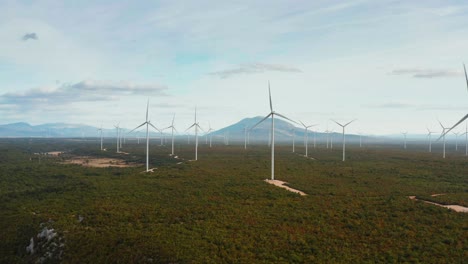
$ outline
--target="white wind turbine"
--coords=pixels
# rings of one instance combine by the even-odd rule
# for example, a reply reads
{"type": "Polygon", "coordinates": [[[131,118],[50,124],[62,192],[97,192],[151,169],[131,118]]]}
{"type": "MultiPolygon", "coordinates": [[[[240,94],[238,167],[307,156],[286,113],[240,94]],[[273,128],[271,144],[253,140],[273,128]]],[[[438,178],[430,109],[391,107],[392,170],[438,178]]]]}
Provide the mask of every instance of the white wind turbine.
{"type": "Polygon", "coordinates": [[[143,126],[146,125],[146,172],[147,172],[151,171],[149,169],[149,126],[153,127],[155,130],[159,131],[151,122],[148,118],[149,100],[148,98],[147,105],[146,118],[145,122],[135,128],[129,132],[127,133],[130,133],[143,126]]]}
{"type": "Polygon", "coordinates": [[[308,128],[315,126],[316,126],[316,124],[307,126],[302,122],[300,120],[300,122],[303,126],[305,129],[304,139],[305,147],[305,157],[308,157],[308,128]]]}
{"type": "Polygon", "coordinates": [[[199,126],[199,122],[198,124],[197,119],[196,107],[195,109],[195,118],[194,123],[185,131],[187,131],[193,127],[195,127],[195,162],[198,158],[198,129],[204,130],[199,126]]]}
{"type": "Polygon", "coordinates": [[[336,122],[338,121],[333,120],[335,123],[342,127],[343,133],[343,137],[342,135],[343,141],[342,139],[343,143],[343,159],[341,160],[345,161],[345,127],[347,126],[356,120],[357,119],[355,119],[351,121],[343,125],[343,124],[336,122]]]}
{"type": "Polygon", "coordinates": [[[429,139],[429,152],[432,152],[432,143],[431,134],[434,133],[436,133],[431,131],[430,131],[428,127],[427,129],[428,133],[427,135],[429,139]]]}
{"type": "Polygon", "coordinates": [[[247,149],[247,128],[245,125],[244,130],[244,149],[247,149]]]}
{"type": "Polygon", "coordinates": [[[298,123],[280,114],[275,112],[273,109],[271,97],[270,83],[268,82],[269,93],[270,113],[251,128],[249,129],[251,130],[264,121],[271,116],[271,121],[272,119],[271,126],[271,131],[270,129],[271,135],[271,180],[274,180],[274,149],[275,141],[274,120],[274,116],[276,115],[292,122],[297,124],[298,123]]]}
{"type": "MultiPolygon", "coordinates": [[[[440,136],[438,140],[443,136],[448,133],[453,129],[455,128],[464,121],[468,118],[468,114],[466,114],[463,118],[450,128],[446,131],[445,132],[443,135],[440,136]]],[[[466,70],[465,64],[463,64],[464,70],[465,78],[467,89],[468,92],[468,76],[466,70]]]]}
{"type": "Polygon", "coordinates": [[[164,129],[168,129],[171,128],[171,156],[175,155],[174,154],[174,131],[177,131],[174,126],[175,115],[174,113],[172,121],[171,126],[170,126],[164,129]]]}
{"type": "Polygon", "coordinates": [[[212,145],[212,136],[211,132],[214,131],[211,127],[210,122],[209,124],[209,128],[207,132],[207,135],[209,135],[209,146],[211,149],[212,145]]]}
{"type": "Polygon", "coordinates": [[[441,137],[443,138],[443,158],[447,157],[446,156],[446,136],[447,132],[445,132],[451,128],[446,127],[445,128],[439,120],[439,123],[442,129],[441,137]]]}
{"type": "Polygon", "coordinates": [[[120,128],[120,122],[116,125],[113,126],[116,128],[117,138],[117,153],[121,152],[119,150],[119,140],[120,132],[119,134],[120,128]]]}
{"type": "Polygon", "coordinates": [[[468,156],[468,122],[466,125],[466,129],[464,133],[461,135],[465,135],[465,155],[468,156]]]}
{"type": "Polygon", "coordinates": [[[100,131],[100,146],[102,152],[103,149],[103,136],[102,132],[103,133],[102,125],[101,123],[101,127],[97,130],[100,131]]]}
{"type": "Polygon", "coordinates": [[[404,136],[404,149],[408,148],[407,147],[407,143],[406,145],[407,139],[407,133],[409,132],[402,132],[401,134],[405,135],[404,136]]]}
{"type": "Polygon", "coordinates": [[[292,130],[292,145],[293,149],[292,147],[292,152],[295,153],[295,127],[294,127],[290,130],[292,130]]]}
{"type": "Polygon", "coordinates": [[[333,136],[334,130],[330,130],[329,133],[330,131],[330,148],[332,151],[333,147],[333,136]]]}
{"type": "Polygon", "coordinates": [[[458,151],[458,138],[460,134],[460,132],[452,132],[455,136],[455,150],[458,151]]]}

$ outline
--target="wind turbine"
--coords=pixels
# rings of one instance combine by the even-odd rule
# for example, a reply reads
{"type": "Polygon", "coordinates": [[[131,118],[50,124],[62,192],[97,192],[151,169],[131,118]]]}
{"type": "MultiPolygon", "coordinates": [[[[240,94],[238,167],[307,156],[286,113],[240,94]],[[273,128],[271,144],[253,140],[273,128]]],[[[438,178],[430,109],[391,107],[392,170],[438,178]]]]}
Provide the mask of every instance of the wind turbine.
{"type": "Polygon", "coordinates": [[[244,130],[244,149],[247,149],[247,128],[245,125],[244,130]]]}
{"type": "Polygon", "coordinates": [[[293,149],[292,152],[295,153],[295,127],[294,127],[290,130],[292,130],[292,145],[293,149]]]}
{"type": "Polygon", "coordinates": [[[446,156],[446,137],[445,137],[447,133],[446,131],[450,129],[451,128],[446,127],[445,128],[439,120],[439,123],[442,128],[442,132],[441,136],[443,139],[443,158],[447,157],[446,156]]]}
{"type": "Polygon", "coordinates": [[[466,125],[466,129],[465,133],[461,134],[464,135],[465,135],[465,156],[468,156],[468,122],[466,125]]]}
{"type": "Polygon", "coordinates": [[[334,130],[329,131],[330,133],[330,148],[332,151],[333,147],[333,136],[334,130]]]}
{"type": "MultiPolygon", "coordinates": [[[[438,140],[443,136],[445,136],[445,134],[449,133],[451,130],[455,128],[464,121],[468,118],[468,114],[466,114],[463,118],[450,128],[442,135],[441,136],[438,140]]],[[[466,70],[465,64],[463,64],[464,70],[465,78],[467,89],[468,92],[468,76],[466,70]]]]}
{"type": "Polygon", "coordinates": [[[429,139],[429,152],[432,152],[432,143],[431,134],[434,133],[436,133],[431,131],[427,128],[428,133],[427,135],[429,139]]]}
{"type": "Polygon", "coordinates": [[[407,141],[407,133],[409,132],[402,132],[401,134],[405,135],[404,136],[404,149],[408,148],[407,147],[406,143],[407,141]]]}
{"type": "Polygon", "coordinates": [[[343,133],[343,161],[345,161],[345,127],[347,126],[356,120],[357,119],[355,119],[351,121],[343,125],[343,124],[336,122],[338,121],[333,120],[335,123],[342,127],[343,133]]]}
{"type": "Polygon", "coordinates": [[[103,138],[102,134],[103,132],[102,125],[101,123],[101,127],[97,130],[100,131],[100,146],[102,152],[103,149],[103,138]]]}
{"type": "Polygon", "coordinates": [[[146,172],[147,172],[151,171],[149,169],[149,126],[153,127],[155,130],[159,131],[151,122],[148,118],[149,100],[148,98],[147,105],[146,118],[145,122],[135,128],[129,132],[127,133],[130,133],[143,126],[146,125],[146,172]]]}
{"type": "Polygon", "coordinates": [[[168,129],[171,128],[171,142],[172,140],[171,151],[172,149],[171,156],[175,155],[174,154],[174,130],[176,130],[177,131],[174,126],[175,115],[174,113],[172,121],[171,126],[170,126],[164,129],[168,129]]]}
{"type": "Polygon", "coordinates": [[[210,122],[209,124],[209,128],[207,132],[207,135],[209,135],[209,146],[211,149],[212,145],[212,136],[211,132],[214,130],[211,128],[210,122]]]}
{"type": "Polygon", "coordinates": [[[327,130],[323,131],[326,133],[326,147],[328,150],[329,146],[329,132],[330,132],[327,127],[327,130]]]}
{"type": "Polygon", "coordinates": [[[117,138],[117,153],[121,152],[119,150],[119,136],[120,122],[116,125],[113,126],[116,128],[117,138]]]}
{"type": "Polygon", "coordinates": [[[455,150],[458,151],[458,138],[460,134],[460,132],[452,132],[455,136],[455,150]]]}
{"type": "Polygon", "coordinates": [[[251,128],[249,129],[251,130],[264,121],[271,116],[271,121],[272,119],[271,126],[271,176],[271,180],[274,180],[274,146],[275,142],[274,125],[274,116],[276,115],[292,122],[297,124],[298,123],[280,114],[275,112],[273,109],[271,96],[270,83],[268,82],[269,93],[270,113],[251,128]]]}
{"type": "Polygon", "coordinates": [[[194,122],[186,131],[192,128],[193,127],[195,127],[195,161],[197,160],[198,156],[198,129],[204,130],[199,126],[199,122],[198,124],[197,120],[196,107],[195,109],[195,118],[194,122]]]}
{"type": "Polygon", "coordinates": [[[308,157],[308,128],[315,126],[316,126],[316,124],[307,126],[302,122],[300,120],[300,122],[303,126],[305,129],[304,139],[305,145],[305,157],[308,157]]]}

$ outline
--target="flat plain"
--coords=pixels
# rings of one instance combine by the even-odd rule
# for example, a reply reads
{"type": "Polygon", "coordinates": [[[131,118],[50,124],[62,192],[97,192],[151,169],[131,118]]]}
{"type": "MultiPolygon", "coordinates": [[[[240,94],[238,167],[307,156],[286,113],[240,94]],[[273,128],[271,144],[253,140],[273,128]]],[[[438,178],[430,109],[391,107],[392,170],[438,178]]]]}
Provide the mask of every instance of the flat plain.
{"type": "Polygon", "coordinates": [[[413,199],[409,197],[445,204],[468,206],[468,162],[462,151],[449,153],[445,160],[437,153],[427,153],[422,145],[405,151],[397,146],[365,146],[347,145],[347,162],[341,162],[341,148],[327,149],[321,143],[316,149],[309,145],[309,158],[303,157],[304,148],[298,144],[293,154],[289,145],[279,145],[276,149],[276,179],[287,182],[288,186],[308,194],[303,196],[265,182],[270,176],[270,151],[267,145],[250,146],[246,151],[241,145],[227,146],[216,144],[211,148],[204,144],[200,144],[198,161],[193,161],[193,146],[181,141],[176,144],[176,158],[169,156],[171,146],[158,146],[159,141],[152,141],[150,149],[150,168],[157,168],[151,173],[144,173],[145,145],[130,141],[122,149],[129,154],[115,154],[115,144],[107,139],[105,143],[107,151],[100,151],[97,140],[35,139],[0,139],[0,263],[58,262],[73,263],[315,263],[398,263],[402,262],[427,263],[462,263],[468,259],[468,215],[413,199]],[[120,164],[141,165],[126,167],[94,167],[63,163],[75,157],[118,159],[120,164]],[[58,155],[40,155],[55,151],[65,152],[58,155]]]}

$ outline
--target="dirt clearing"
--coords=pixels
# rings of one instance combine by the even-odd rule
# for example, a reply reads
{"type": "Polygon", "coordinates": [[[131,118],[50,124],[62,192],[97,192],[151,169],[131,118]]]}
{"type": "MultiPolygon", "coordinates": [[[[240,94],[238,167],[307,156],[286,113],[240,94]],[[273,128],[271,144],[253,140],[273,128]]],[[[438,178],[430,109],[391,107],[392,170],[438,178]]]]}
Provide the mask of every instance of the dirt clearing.
{"type": "Polygon", "coordinates": [[[285,182],[277,180],[271,180],[265,179],[265,182],[269,183],[274,185],[285,189],[292,192],[300,194],[302,196],[306,196],[307,194],[303,192],[284,185],[288,183],[286,182],[285,182]]]}
{"type": "Polygon", "coordinates": [[[69,164],[76,164],[81,165],[87,167],[96,167],[100,168],[111,167],[134,167],[139,166],[139,164],[131,163],[126,162],[125,160],[110,158],[106,158],[86,157],[74,157],[62,163],[69,164]]]}

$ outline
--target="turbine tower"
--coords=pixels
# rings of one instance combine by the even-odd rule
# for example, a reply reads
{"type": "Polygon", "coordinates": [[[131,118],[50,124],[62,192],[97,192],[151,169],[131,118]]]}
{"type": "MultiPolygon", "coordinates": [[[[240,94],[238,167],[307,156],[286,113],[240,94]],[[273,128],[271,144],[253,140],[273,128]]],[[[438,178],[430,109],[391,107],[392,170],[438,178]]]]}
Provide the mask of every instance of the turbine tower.
{"type": "Polygon", "coordinates": [[[427,135],[429,139],[429,151],[431,154],[432,150],[432,143],[431,134],[434,133],[436,133],[431,131],[427,128],[428,133],[427,135]]]}
{"type": "Polygon", "coordinates": [[[405,135],[404,136],[404,149],[408,148],[407,147],[406,143],[407,141],[407,133],[409,132],[402,132],[401,134],[405,135]]]}
{"type": "Polygon", "coordinates": [[[464,135],[465,135],[465,156],[468,156],[468,124],[467,122],[466,127],[465,133],[461,134],[464,135]]]}
{"type": "Polygon", "coordinates": [[[294,127],[291,129],[292,133],[292,152],[295,153],[295,127],[294,127]]]}
{"type": "Polygon", "coordinates": [[[446,138],[447,130],[451,129],[447,127],[444,127],[440,121],[439,122],[440,126],[442,127],[442,131],[441,136],[443,139],[443,158],[447,157],[446,156],[446,138]]]}
{"type": "Polygon", "coordinates": [[[102,152],[103,149],[103,136],[102,132],[103,133],[102,125],[101,123],[101,127],[97,130],[100,131],[100,146],[102,152]]]}
{"type": "Polygon", "coordinates": [[[275,115],[290,121],[297,124],[298,123],[280,114],[275,112],[273,109],[272,101],[271,97],[270,82],[268,82],[269,96],[270,109],[270,113],[251,128],[249,129],[251,130],[271,116],[271,121],[272,119],[271,126],[271,131],[270,129],[271,135],[271,180],[274,180],[274,148],[275,142],[274,119],[275,115]]]}
{"type": "Polygon", "coordinates": [[[146,125],[146,172],[147,172],[151,171],[149,169],[149,126],[153,127],[155,130],[159,131],[151,122],[148,118],[149,100],[149,98],[147,102],[146,118],[145,122],[135,128],[129,132],[127,133],[130,133],[143,126],[146,125]]]}
{"type": "Polygon", "coordinates": [[[455,150],[458,151],[458,138],[460,134],[460,132],[452,132],[455,136],[455,150]]]}
{"type": "Polygon", "coordinates": [[[171,126],[170,126],[164,129],[168,129],[171,128],[171,143],[172,141],[171,148],[171,156],[175,155],[174,154],[174,130],[177,131],[174,126],[175,115],[174,113],[172,121],[171,126]]]}
{"type": "Polygon", "coordinates": [[[316,124],[307,126],[302,122],[300,120],[300,122],[303,126],[305,129],[304,139],[305,145],[305,157],[308,157],[308,128],[315,126],[316,126],[316,124]]]}
{"type": "Polygon", "coordinates": [[[193,127],[195,127],[195,162],[198,158],[198,129],[204,130],[199,126],[199,123],[197,121],[197,112],[195,107],[195,118],[194,123],[185,131],[187,131],[193,127]]]}
{"type": "Polygon", "coordinates": [[[113,126],[116,128],[117,138],[117,153],[121,152],[119,150],[119,132],[120,128],[119,125],[120,127],[120,122],[116,125],[113,126]]]}
{"type": "Polygon", "coordinates": [[[207,132],[207,135],[209,135],[209,146],[211,149],[212,145],[212,136],[211,132],[214,130],[211,128],[210,122],[209,124],[209,128],[207,132]]]}
{"type": "Polygon", "coordinates": [[[333,120],[335,123],[342,127],[343,133],[343,137],[342,135],[343,141],[343,159],[341,160],[345,161],[345,127],[347,126],[356,120],[357,119],[355,119],[351,121],[343,125],[343,124],[336,122],[338,121],[333,120]]]}

